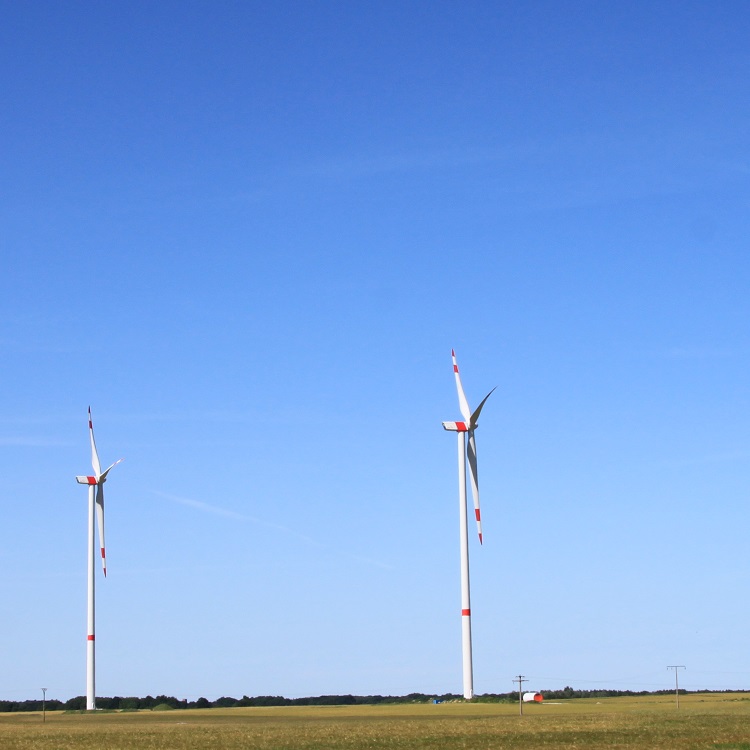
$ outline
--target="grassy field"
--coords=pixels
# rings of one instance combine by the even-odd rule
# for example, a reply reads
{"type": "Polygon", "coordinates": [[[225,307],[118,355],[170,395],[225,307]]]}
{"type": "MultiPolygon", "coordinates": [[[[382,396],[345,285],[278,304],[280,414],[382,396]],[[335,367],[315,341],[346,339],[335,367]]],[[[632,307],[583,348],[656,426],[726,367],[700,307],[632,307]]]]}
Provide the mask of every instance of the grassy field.
{"type": "Polygon", "coordinates": [[[5,750],[236,750],[243,748],[283,750],[383,748],[392,750],[468,748],[483,749],[565,750],[569,748],[610,749],[750,750],[750,696],[739,694],[699,694],[681,697],[679,712],[672,697],[609,698],[561,701],[525,706],[523,718],[518,715],[518,705],[474,704],[207,709],[152,712],[146,711],[88,715],[48,712],[46,724],[37,713],[0,714],[0,749],[5,750]]]}

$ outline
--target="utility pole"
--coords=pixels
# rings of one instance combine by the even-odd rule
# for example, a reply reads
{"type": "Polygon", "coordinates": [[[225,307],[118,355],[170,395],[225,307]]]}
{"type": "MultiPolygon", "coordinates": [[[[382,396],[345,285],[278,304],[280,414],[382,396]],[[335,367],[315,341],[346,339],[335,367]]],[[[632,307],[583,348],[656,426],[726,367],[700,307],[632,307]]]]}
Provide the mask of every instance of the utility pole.
{"type": "Polygon", "coordinates": [[[42,687],[41,689],[43,693],[43,723],[46,723],[46,693],[47,689],[46,687],[42,687]]]}
{"type": "Polygon", "coordinates": [[[519,706],[519,713],[522,717],[523,713],[522,685],[522,683],[528,681],[523,675],[519,674],[512,680],[518,682],[519,706]]]}
{"type": "Polygon", "coordinates": [[[679,710],[679,697],[678,674],[678,670],[687,668],[683,665],[671,665],[666,668],[675,670],[675,678],[676,700],[676,706],[679,710]]]}

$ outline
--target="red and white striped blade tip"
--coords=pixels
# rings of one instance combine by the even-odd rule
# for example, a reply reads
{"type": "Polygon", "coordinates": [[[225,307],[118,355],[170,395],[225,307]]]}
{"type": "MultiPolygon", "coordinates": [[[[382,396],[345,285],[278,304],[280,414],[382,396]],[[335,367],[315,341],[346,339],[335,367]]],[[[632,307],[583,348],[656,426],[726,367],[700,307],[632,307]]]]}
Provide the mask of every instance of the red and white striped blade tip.
{"type": "Polygon", "coordinates": [[[471,421],[471,411],[467,401],[461,380],[458,366],[454,351],[452,350],[453,367],[457,390],[459,403],[459,408],[462,415],[467,423],[471,421]]]}
{"type": "Polygon", "coordinates": [[[90,439],[92,454],[92,466],[94,470],[94,474],[98,477],[101,473],[101,467],[95,442],[93,428],[93,424],[90,406],[88,407],[88,420],[90,435],[90,439]]]}
{"type": "Polygon", "coordinates": [[[103,571],[106,577],[105,533],[104,504],[104,497],[103,484],[101,483],[97,487],[96,502],[96,510],[98,530],[103,571]]]}
{"type": "Polygon", "coordinates": [[[480,543],[482,543],[482,539],[481,516],[478,481],[478,469],[475,438],[473,429],[469,434],[467,457],[468,458],[470,479],[471,487],[475,510],[475,515],[480,543]]]}

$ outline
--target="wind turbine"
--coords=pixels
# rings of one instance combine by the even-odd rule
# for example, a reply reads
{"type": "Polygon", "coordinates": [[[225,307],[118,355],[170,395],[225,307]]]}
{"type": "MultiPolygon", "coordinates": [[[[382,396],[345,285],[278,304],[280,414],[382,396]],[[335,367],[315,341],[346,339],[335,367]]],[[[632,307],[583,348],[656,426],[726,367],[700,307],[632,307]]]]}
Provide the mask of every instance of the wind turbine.
{"type": "Polygon", "coordinates": [[[104,497],[103,486],[111,469],[124,459],[118,460],[102,472],[94,437],[90,406],[88,412],[88,419],[94,476],[76,476],[76,482],[89,486],[88,501],[88,544],[87,609],[87,681],[86,704],[87,710],[95,710],[95,556],[94,515],[96,510],[103,572],[106,578],[106,562],[104,532],[104,497]]]}
{"type": "Polygon", "coordinates": [[[458,442],[458,467],[459,489],[460,531],[462,631],[463,680],[463,692],[466,699],[474,698],[473,675],[469,568],[466,469],[467,452],[477,528],[480,545],[483,541],[482,536],[478,483],[476,445],[474,434],[482,408],[495,388],[488,393],[475,411],[471,412],[464,392],[454,351],[452,350],[453,367],[458,395],[459,408],[464,420],[460,422],[442,422],[444,430],[457,432],[458,442]],[[466,435],[468,435],[468,452],[467,445],[466,435]]]}

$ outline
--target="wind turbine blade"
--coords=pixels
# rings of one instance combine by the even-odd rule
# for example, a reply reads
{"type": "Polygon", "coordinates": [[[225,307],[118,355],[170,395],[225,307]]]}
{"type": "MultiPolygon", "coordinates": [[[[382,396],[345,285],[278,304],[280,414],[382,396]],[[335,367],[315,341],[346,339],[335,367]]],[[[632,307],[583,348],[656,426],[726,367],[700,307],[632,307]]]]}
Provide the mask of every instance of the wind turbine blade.
{"type": "Polygon", "coordinates": [[[92,465],[95,474],[98,478],[101,472],[101,467],[95,442],[94,436],[92,419],[90,406],[88,409],[90,439],[92,454],[92,465]]]}
{"type": "Polygon", "coordinates": [[[495,386],[485,397],[471,416],[470,420],[468,420],[470,425],[469,429],[473,432],[474,428],[476,428],[479,416],[484,405],[490,396],[496,388],[495,386]]]}
{"type": "Polygon", "coordinates": [[[103,572],[106,578],[106,561],[105,548],[104,525],[104,503],[103,486],[101,483],[97,486],[96,501],[96,509],[98,526],[103,572]]]}
{"type": "Polygon", "coordinates": [[[457,389],[460,411],[466,422],[469,422],[471,417],[471,412],[464,392],[456,359],[454,350],[452,350],[452,354],[453,366],[457,389]]]}
{"type": "Polygon", "coordinates": [[[467,452],[470,471],[470,480],[475,510],[475,514],[480,545],[483,542],[479,497],[477,462],[476,447],[474,432],[473,430],[469,432],[468,441],[468,450],[467,452]]]}
{"type": "Polygon", "coordinates": [[[124,458],[119,459],[111,465],[103,472],[99,476],[99,482],[102,483],[106,480],[107,475],[112,468],[124,460],[124,458]]]}

